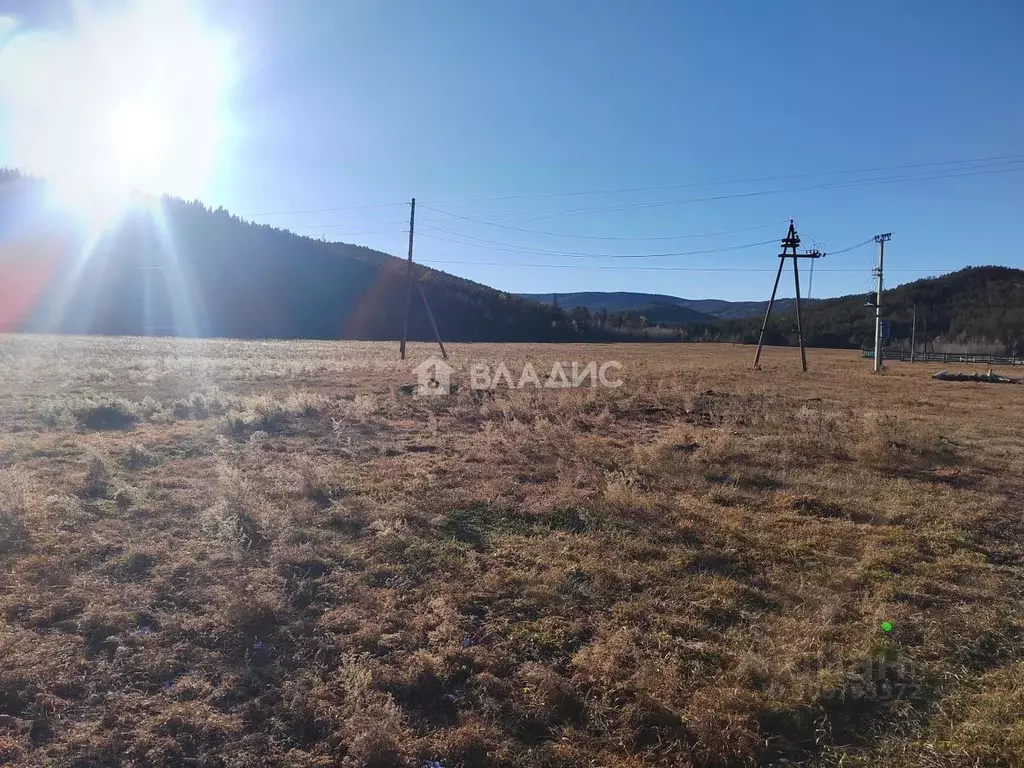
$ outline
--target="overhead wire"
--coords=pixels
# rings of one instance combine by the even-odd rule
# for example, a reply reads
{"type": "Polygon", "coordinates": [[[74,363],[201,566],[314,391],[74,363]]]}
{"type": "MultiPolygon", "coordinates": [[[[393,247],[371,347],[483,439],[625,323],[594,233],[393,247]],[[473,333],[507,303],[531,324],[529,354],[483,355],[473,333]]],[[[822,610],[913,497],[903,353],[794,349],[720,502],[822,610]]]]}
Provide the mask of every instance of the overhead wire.
{"type": "MultiPolygon", "coordinates": [[[[1012,168],[992,168],[993,164],[997,166],[1023,163],[1022,159],[1006,162],[956,169],[956,173],[937,174],[931,171],[886,177],[835,182],[808,186],[762,190],[679,200],[658,201],[632,204],[574,209],[543,213],[524,217],[519,221],[531,221],[562,217],[616,212],[733,199],[747,198],[767,195],[894,183],[913,181],[926,181],[1024,171],[1024,165],[1012,168]]],[[[453,213],[424,204],[422,208],[449,216],[499,228],[541,234],[545,233],[453,213]]]]}
{"type": "MultiPolygon", "coordinates": [[[[741,245],[691,251],[683,251],[674,253],[644,254],[625,256],[621,254],[589,254],[536,250],[532,251],[496,243],[492,246],[488,240],[482,245],[439,237],[430,232],[421,232],[422,236],[429,239],[461,246],[533,256],[555,256],[571,258],[651,258],[671,256],[699,256],[771,245],[775,240],[762,241],[757,243],[745,243],[741,245]]],[[[864,246],[871,242],[871,238],[867,240],[841,249],[835,253],[845,253],[864,246]]],[[[424,263],[449,263],[486,264],[491,262],[469,261],[437,262],[420,260],[424,263]]],[[[519,262],[519,266],[546,266],[542,264],[531,264],[519,262]]],[[[516,262],[498,262],[493,265],[514,265],[516,262]]],[[[858,269],[846,269],[845,271],[861,271],[858,269]]],[[[824,271],[839,271],[828,269],[824,271]]],[[[572,266],[567,264],[562,266],[572,266]]]]}
{"type": "MultiPolygon", "coordinates": [[[[407,234],[407,230],[375,230],[371,231],[347,232],[335,232],[329,233],[333,236],[344,237],[348,236],[386,234],[407,234]]],[[[326,228],[321,228],[309,227],[308,229],[314,230],[314,232],[323,230],[326,228]]],[[[310,237],[309,233],[301,236],[310,237]]]]}
{"type": "MultiPolygon", "coordinates": [[[[657,186],[517,195],[454,199],[428,200],[420,205],[425,205],[514,200],[522,200],[605,194],[623,194],[635,192],[731,185],[793,179],[925,168],[934,169],[913,174],[899,178],[909,180],[916,176],[940,173],[947,174],[926,178],[946,178],[958,175],[954,172],[984,167],[976,164],[1004,165],[1024,162],[1024,154],[1010,154],[981,158],[970,158],[919,163],[830,171],[701,182],[689,182],[657,186]],[[961,168],[943,169],[939,166],[950,166],[972,164],[961,168]]],[[[405,206],[408,201],[347,206],[337,206],[309,209],[295,209],[243,214],[242,218],[254,218],[352,210],[366,210],[405,206]]],[[[833,183],[825,186],[871,183],[882,180],[855,179],[833,183]]],[[[797,190],[769,190],[756,193],[763,194],[797,190]]],[[[717,196],[709,199],[726,199],[733,196],[717,196]]],[[[519,213],[503,214],[516,217],[519,213]]],[[[577,213],[574,209],[565,213],[577,213]]]]}
{"type": "Polygon", "coordinates": [[[855,249],[860,248],[873,242],[873,238],[868,238],[868,239],[850,246],[834,251],[828,251],[823,254],[826,256],[832,256],[837,255],[851,251],[855,249]]]}
{"type": "MultiPolygon", "coordinates": [[[[500,213],[491,215],[513,221],[529,221],[570,216],[604,213],[797,192],[865,186],[913,181],[926,181],[1024,171],[1024,155],[1006,155],[972,160],[947,161],[844,171],[831,171],[754,179],[703,182],[630,189],[604,190],[442,201],[432,201],[442,203],[528,199],[594,194],[607,194],[757,182],[785,179],[920,168],[932,168],[928,170],[877,178],[854,179],[788,188],[760,190],[678,200],[657,201],[532,213],[500,213]],[[960,165],[964,163],[980,163],[963,167],[940,169],[935,166],[960,165]]],[[[688,251],[644,254],[616,254],[550,250],[489,240],[432,226],[426,222],[450,222],[449,226],[488,226],[542,236],[609,241],[671,240],[719,236],[776,226],[783,221],[719,232],[699,234],[610,236],[578,235],[529,229],[450,212],[421,203],[421,207],[444,216],[419,221],[422,227],[464,240],[454,240],[420,231],[421,236],[458,245],[524,254],[580,258],[640,259],[660,257],[704,255],[767,245],[776,240],[688,251]]],[[[425,259],[423,264],[459,264],[483,266],[521,266],[543,268],[605,269],[682,272],[773,272],[773,269],[725,267],[620,266],[585,264],[528,264],[512,262],[490,262],[425,259]]],[[[249,218],[334,211],[378,209],[408,205],[404,203],[346,206],[249,214],[249,218]]],[[[406,230],[336,232],[341,237],[367,234],[405,234],[406,230]]],[[[315,225],[298,225],[292,228],[319,230],[348,226],[355,222],[315,225]]],[[[825,255],[838,255],[871,244],[873,237],[825,255]]],[[[365,222],[371,226],[403,225],[405,221],[365,222]]],[[[813,289],[814,264],[812,260],[807,295],[809,299],[813,289]]],[[[820,272],[862,272],[862,269],[830,268],[820,272]]],[[[922,270],[890,269],[889,272],[923,274],[922,270]]]]}
{"type": "MultiPolygon", "coordinates": [[[[425,264],[453,264],[483,266],[508,266],[571,269],[628,270],[644,271],[695,272],[775,273],[776,269],[733,267],[679,267],[657,266],[625,266],[602,264],[564,264],[505,262],[483,262],[466,260],[420,259],[416,263],[425,264]]],[[[837,273],[857,273],[863,270],[852,268],[831,268],[817,270],[820,272],[837,273]]],[[[921,273],[929,270],[916,269],[894,269],[886,272],[911,273],[921,273]]]]}
{"type": "MultiPolygon", "coordinates": [[[[865,246],[873,242],[873,238],[869,238],[858,243],[833,251],[822,252],[822,256],[832,256],[846,253],[865,246]]],[[[811,259],[808,284],[807,299],[810,300],[812,296],[813,286],[813,280],[815,269],[815,263],[818,259],[811,259]]],[[[846,271],[857,272],[863,271],[858,269],[851,269],[846,271]]],[[[823,271],[827,272],[836,270],[821,269],[817,271],[823,271]]],[[[812,243],[816,242],[811,237],[812,243]]]]}
{"type": "Polygon", "coordinates": [[[1010,154],[983,158],[974,158],[866,168],[816,172],[718,181],[690,182],[656,186],[595,190],[574,191],[523,195],[485,197],[442,200],[427,200],[425,204],[443,204],[533,199],[604,194],[621,194],[637,192],[749,183],[758,183],[768,181],[861,173],[867,173],[969,163],[977,163],[1011,159],[1024,160],[1024,154],[1010,154]]]}
{"type": "Polygon", "coordinates": [[[294,225],[288,228],[295,229],[329,229],[343,227],[359,226],[359,225],[376,227],[381,226],[389,226],[408,225],[408,219],[376,222],[378,221],[360,222],[338,222],[319,224],[306,224],[294,225]]]}
{"type": "MultiPolygon", "coordinates": [[[[607,240],[616,241],[645,240],[665,240],[688,239],[722,236],[767,228],[787,224],[788,218],[758,225],[710,233],[691,233],[675,235],[658,235],[648,236],[644,235],[628,236],[575,235],[563,233],[545,232],[523,228],[503,225],[494,225],[502,228],[537,235],[575,239],[607,240]]],[[[447,214],[452,217],[481,224],[492,224],[490,222],[472,217],[463,216],[456,214],[447,214]]],[[[431,210],[441,213],[447,213],[426,206],[422,206],[431,210]]]]}
{"type": "MultiPolygon", "coordinates": [[[[744,192],[677,200],[655,201],[607,206],[602,206],[532,213],[518,212],[496,214],[492,216],[515,222],[535,221],[556,218],[672,206],[788,193],[918,181],[926,181],[1024,171],[1024,155],[1019,159],[1006,160],[953,169],[948,172],[926,171],[875,178],[838,181],[815,185],[744,192]]],[[[451,212],[421,203],[420,207],[440,214],[444,218],[421,219],[422,223],[458,220],[468,222],[468,226],[487,226],[545,236],[586,239],[676,239],[676,236],[611,236],[577,235],[536,230],[451,212]]],[[[283,211],[267,215],[279,215],[337,210],[353,210],[404,205],[408,203],[319,209],[303,211],[283,211]]],[[[354,222],[314,225],[296,225],[296,228],[324,229],[329,227],[348,226],[354,222]]],[[[385,222],[364,222],[374,227],[385,222]]],[[[386,223],[402,224],[401,220],[386,223]]]]}
{"type": "Polygon", "coordinates": [[[374,204],[350,206],[341,206],[313,209],[294,209],[290,210],[258,213],[241,214],[241,218],[255,218],[285,215],[332,212],[346,210],[362,210],[392,207],[396,207],[410,204],[407,202],[399,203],[374,204]]]}
{"type": "MultiPolygon", "coordinates": [[[[789,219],[784,219],[763,224],[716,232],[704,233],[690,233],[674,235],[640,235],[618,236],[574,235],[559,233],[550,233],[527,231],[536,234],[577,239],[621,241],[694,239],[720,236],[784,225],[789,219]]],[[[326,230],[361,225],[376,227],[406,225],[400,232],[407,232],[408,220],[375,221],[361,222],[356,221],[293,225],[286,228],[293,229],[326,230]]],[[[453,215],[417,219],[417,226],[426,226],[433,222],[442,222],[452,227],[463,226],[476,226],[479,222],[467,224],[458,223],[465,218],[453,215]]],[[[359,233],[345,233],[346,234],[363,234],[359,233]]],[[[524,214],[510,214],[516,216],[524,214]]]]}
{"type": "Polygon", "coordinates": [[[496,243],[492,245],[469,243],[442,237],[428,233],[421,233],[422,236],[437,240],[466,246],[534,255],[546,255],[573,258],[603,258],[636,259],[679,256],[702,255],[750,248],[777,242],[775,239],[730,246],[679,252],[674,252],[639,254],[619,254],[554,251],[512,246],[508,244],[496,243]]]}

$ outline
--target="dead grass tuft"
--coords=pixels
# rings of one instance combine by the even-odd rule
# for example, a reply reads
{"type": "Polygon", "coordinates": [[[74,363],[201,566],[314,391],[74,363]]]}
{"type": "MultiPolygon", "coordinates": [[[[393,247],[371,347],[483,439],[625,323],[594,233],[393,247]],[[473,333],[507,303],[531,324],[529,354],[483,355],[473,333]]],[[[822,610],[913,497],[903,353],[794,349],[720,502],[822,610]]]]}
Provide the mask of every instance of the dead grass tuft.
{"type": "Polygon", "coordinates": [[[305,392],[292,392],[282,398],[267,395],[251,396],[237,400],[226,414],[228,432],[236,437],[247,436],[256,431],[262,431],[270,434],[287,430],[297,417],[312,418],[318,416],[325,405],[324,399],[317,394],[305,392]]]}
{"type": "Polygon", "coordinates": [[[939,465],[949,465],[957,462],[956,444],[943,439],[935,430],[915,429],[897,416],[890,414],[870,414],[865,417],[864,427],[856,446],[857,458],[877,469],[892,473],[910,473],[923,471],[939,465]]]}
{"type": "Polygon", "coordinates": [[[0,554],[16,549],[28,539],[29,531],[26,521],[27,489],[27,481],[24,475],[16,469],[0,469],[0,554]]]}
{"type": "Polygon", "coordinates": [[[82,487],[82,494],[87,498],[106,498],[111,491],[112,474],[106,459],[102,456],[94,453],[88,458],[87,465],[82,487]]]}
{"type": "Polygon", "coordinates": [[[153,466],[159,462],[158,458],[149,450],[144,446],[137,443],[130,445],[124,456],[124,462],[127,468],[135,470],[147,468],[153,466]]]}
{"type": "Polygon", "coordinates": [[[231,542],[246,550],[262,550],[267,546],[274,526],[273,513],[266,500],[244,476],[239,470],[227,467],[220,467],[217,484],[218,500],[205,514],[202,521],[204,533],[226,542],[231,542]]]}

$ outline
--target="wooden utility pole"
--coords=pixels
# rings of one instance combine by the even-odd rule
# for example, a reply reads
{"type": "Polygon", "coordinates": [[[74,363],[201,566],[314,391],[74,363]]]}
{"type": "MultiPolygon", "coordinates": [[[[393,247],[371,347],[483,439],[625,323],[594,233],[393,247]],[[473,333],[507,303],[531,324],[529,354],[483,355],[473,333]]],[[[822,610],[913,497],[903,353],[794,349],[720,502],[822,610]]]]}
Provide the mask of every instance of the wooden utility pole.
{"type": "Polygon", "coordinates": [[[447,354],[440,336],[439,331],[437,326],[424,290],[421,284],[417,281],[417,287],[423,302],[427,316],[444,360],[447,360],[447,354]]]}
{"type": "MultiPolygon", "coordinates": [[[[402,334],[400,346],[400,357],[403,361],[406,357],[406,352],[411,304],[412,288],[414,280],[413,267],[413,250],[416,200],[412,197],[410,205],[410,217],[407,266],[407,287],[404,310],[402,334]]],[[[425,292],[421,284],[417,281],[416,285],[424,306],[429,321],[444,360],[448,359],[439,331],[425,292]]]]}
{"type": "MultiPolygon", "coordinates": [[[[768,303],[759,336],[757,349],[755,354],[754,367],[756,370],[759,366],[759,362],[763,346],[763,340],[765,331],[770,317],[782,272],[785,261],[784,257],[780,257],[779,267],[778,269],[770,299],[768,303]]],[[[792,223],[789,228],[792,229],[792,223]]]]}
{"type": "Polygon", "coordinates": [[[797,319],[797,328],[801,357],[802,371],[807,372],[806,354],[802,324],[798,262],[799,258],[817,259],[825,255],[816,249],[807,251],[802,254],[797,253],[797,248],[801,242],[792,219],[786,235],[781,242],[783,249],[779,256],[779,266],[760,332],[753,368],[758,369],[764,341],[764,336],[774,304],[778,287],[786,258],[793,258],[794,281],[796,297],[795,304],[797,319]]]}
{"type": "Polygon", "coordinates": [[[793,261],[793,265],[795,289],[795,301],[797,324],[797,328],[801,358],[802,369],[803,373],[807,371],[807,365],[804,338],[802,324],[800,298],[800,287],[797,256],[794,254],[793,261]]]}
{"type": "Polygon", "coordinates": [[[891,239],[891,233],[874,236],[874,240],[879,246],[878,266],[874,272],[877,279],[876,299],[874,304],[876,317],[875,331],[874,372],[879,373],[882,369],[882,329],[881,308],[883,285],[884,247],[884,243],[891,239]]]}
{"type": "Polygon", "coordinates": [[[402,335],[400,345],[400,359],[405,360],[406,354],[409,316],[411,307],[411,297],[413,277],[413,264],[412,262],[413,254],[415,212],[415,198],[411,198],[411,203],[408,248],[407,273],[407,289],[404,310],[402,335]]]}
{"type": "Polygon", "coordinates": [[[914,363],[915,359],[916,333],[916,304],[913,307],[912,334],[912,339],[910,355],[910,362],[914,363]]]}

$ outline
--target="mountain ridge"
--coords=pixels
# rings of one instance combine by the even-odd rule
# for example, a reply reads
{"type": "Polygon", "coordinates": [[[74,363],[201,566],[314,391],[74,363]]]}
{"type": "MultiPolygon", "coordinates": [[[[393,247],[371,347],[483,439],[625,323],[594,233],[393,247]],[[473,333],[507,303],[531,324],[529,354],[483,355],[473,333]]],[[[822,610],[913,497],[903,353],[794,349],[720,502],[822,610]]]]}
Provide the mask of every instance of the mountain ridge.
{"type": "MultiPolygon", "coordinates": [[[[625,311],[642,312],[651,307],[670,305],[690,310],[704,317],[694,316],[693,321],[697,322],[718,319],[739,319],[763,315],[768,301],[732,301],[720,299],[688,299],[670,295],[639,292],[621,292],[584,291],[561,293],[519,293],[521,297],[549,305],[556,299],[561,308],[568,309],[583,306],[592,312],[604,309],[610,312],[625,311]]],[[[775,305],[781,312],[794,305],[794,299],[776,299],[775,305]]]]}
{"type": "MultiPolygon", "coordinates": [[[[409,289],[406,260],[364,246],[316,240],[189,201],[165,197],[132,206],[96,240],[86,240],[70,226],[69,218],[45,203],[39,182],[0,168],[0,332],[19,331],[116,335],[168,335],[247,338],[399,339],[409,289]]],[[[592,341],[755,341],[766,302],[729,302],[711,299],[688,300],[663,294],[581,292],[558,294],[558,307],[532,299],[555,299],[555,294],[513,294],[421,265],[415,265],[408,338],[429,341],[434,336],[419,294],[425,294],[444,341],[535,342],[592,341]],[[595,310],[575,303],[579,296],[600,303],[595,310]]],[[[932,339],[978,340],[997,345],[1024,347],[1024,270],[987,265],[896,286],[883,294],[884,313],[894,338],[910,338],[912,306],[919,308],[918,332],[932,339]]],[[[864,307],[864,294],[807,302],[804,323],[807,342],[813,346],[862,347],[873,335],[873,314],[864,307]]],[[[768,344],[795,344],[792,299],[778,300],[767,334],[768,344]]]]}

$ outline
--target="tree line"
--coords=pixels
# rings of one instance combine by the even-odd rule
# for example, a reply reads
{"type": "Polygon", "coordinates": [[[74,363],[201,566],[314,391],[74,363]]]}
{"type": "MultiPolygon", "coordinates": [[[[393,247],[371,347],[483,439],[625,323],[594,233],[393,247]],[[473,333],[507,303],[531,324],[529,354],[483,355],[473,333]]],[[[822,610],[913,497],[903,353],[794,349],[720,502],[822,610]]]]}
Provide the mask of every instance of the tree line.
{"type": "MultiPolygon", "coordinates": [[[[4,287],[0,329],[71,333],[175,335],[250,338],[394,339],[400,336],[407,289],[405,261],[363,246],[321,241],[241,219],[222,208],[171,198],[137,201],[96,240],[84,241],[64,214],[47,203],[42,183],[0,168],[0,282],[4,287]]],[[[442,337],[454,341],[677,341],[756,342],[761,318],[692,320],[694,311],[665,303],[637,311],[591,311],[584,307],[545,305],[437,270],[415,265],[414,276],[427,296],[442,337]]],[[[893,338],[910,338],[913,308],[917,306],[919,338],[1024,347],[1024,271],[987,265],[910,283],[885,292],[883,304],[893,338]]],[[[861,295],[815,301],[804,309],[805,340],[813,346],[867,348],[873,337],[873,315],[861,295]]],[[[796,344],[794,311],[788,310],[773,318],[765,338],[769,344],[796,344]]],[[[409,331],[413,340],[430,340],[432,332],[417,291],[413,291],[409,331]]]]}

